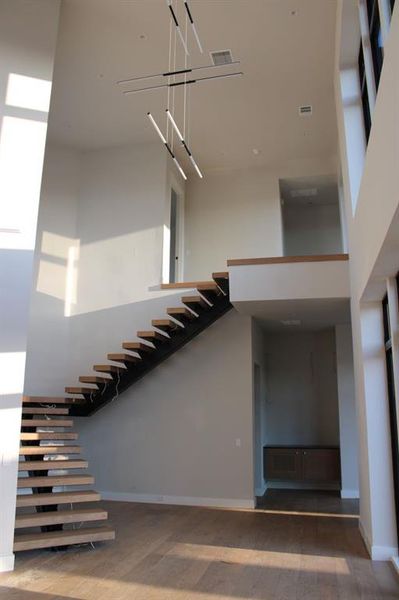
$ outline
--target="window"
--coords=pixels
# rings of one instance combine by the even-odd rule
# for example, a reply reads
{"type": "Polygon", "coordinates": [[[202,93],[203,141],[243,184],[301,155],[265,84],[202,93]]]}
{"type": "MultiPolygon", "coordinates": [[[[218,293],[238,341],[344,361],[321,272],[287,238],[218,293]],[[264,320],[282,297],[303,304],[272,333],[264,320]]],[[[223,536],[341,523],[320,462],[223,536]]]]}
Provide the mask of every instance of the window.
{"type": "Polygon", "coordinates": [[[396,405],[395,388],[393,364],[392,343],[390,325],[388,297],[386,295],[383,301],[384,342],[385,346],[388,400],[391,437],[392,463],[396,514],[398,541],[399,539],[399,446],[396,405]]]}
{"type": "Polygon", "coordinates": [[[378,0],[367,0],[367,8],[369,27],[369,33],[371,50],[373,62],[376,90],[378,89],[383,62],[383,44],[381,26],[378,4],[378,0]]]}
{"type": "Polygon", "coordinates": [[[359,74],[361,95],[363,115],[365,132],[366,138],[366,142],[368,143],[371,127],[371,116],[368,93],[363,50],[362,43],[360,45],[358,61],[359,74]]]}

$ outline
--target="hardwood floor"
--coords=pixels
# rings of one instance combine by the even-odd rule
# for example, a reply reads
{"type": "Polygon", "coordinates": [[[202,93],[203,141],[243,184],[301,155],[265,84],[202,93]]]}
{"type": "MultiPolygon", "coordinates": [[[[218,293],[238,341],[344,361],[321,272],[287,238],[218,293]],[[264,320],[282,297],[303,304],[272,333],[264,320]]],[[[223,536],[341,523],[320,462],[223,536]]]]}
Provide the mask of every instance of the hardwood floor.
{"type": "Polygon", "coordinates": [[[95,545],[96,549],[86,546],[58,552],[34,551],[17,554],[16,571],[0,575],[0,599],[15,600],[181,600],[218,600],[241,599],[291,600],[393,600],[399,598],[399,580],[389,563],[373,563],[369,560],[358,530],[357,518],[338,499],[328,496],[305,494],[305,499],[285,493],[274,493],[265,500],[264,507],[256,511],[241,511],[110,502],[103,503],[117,532],[116,542],[95,545]]]}

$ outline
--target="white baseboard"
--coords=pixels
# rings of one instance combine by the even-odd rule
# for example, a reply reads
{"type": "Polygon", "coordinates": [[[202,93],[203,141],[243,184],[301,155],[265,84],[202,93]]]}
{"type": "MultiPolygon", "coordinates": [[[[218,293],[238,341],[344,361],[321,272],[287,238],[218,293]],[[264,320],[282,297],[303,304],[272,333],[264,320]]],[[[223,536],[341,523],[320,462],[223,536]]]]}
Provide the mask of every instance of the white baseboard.
{"type": "Polygon", "coordinates": [[[124,492],[101,491],[100,494],[104,500],[143,503],[166,504],[174,505],[193,506],[224,508],[234,508],[255,509],[255,503],[253,499],[237,499],[215,498],[193,497],[175,496],[148,494],[144,494],[124,492]]]}
{"type": "Polygon", "coordinates": [[[5,572],[14,570],[14,566],[15,558],[14,554],[9,554],[11,555],[0,555],[0,572],[5,572]]]}
{"type": "Polygon", "coordinates": [[[382,546],[372,545],[369,537],[360,519],[359,521],[359,528],[367,549],[371,559],[375,561],[388,561],[393,560],[393,557],[396,557],[398,553],[398,548],[396,547],[382,546]]]}
{"type": "Polygon", "coordinates": [[[359,490],[346,489],[342,489],[341,492],[341,498],[344,499],[359,499],[359,490]]]}

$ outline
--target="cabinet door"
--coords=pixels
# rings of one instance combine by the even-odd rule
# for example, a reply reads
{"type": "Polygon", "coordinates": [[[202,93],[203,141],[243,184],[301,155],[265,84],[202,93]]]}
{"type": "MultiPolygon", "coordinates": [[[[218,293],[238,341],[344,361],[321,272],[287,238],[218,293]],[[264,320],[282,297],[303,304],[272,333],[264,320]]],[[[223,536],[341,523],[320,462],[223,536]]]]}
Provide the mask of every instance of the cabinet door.
{"type": "Polygon", "coordinates": [[[264,475],[266,480],[286,480],[299,481],[302,477],[302,458],[301,453],[298,449],[284,448],[265,448],[265,459],[264,463],[265,467],[265,471],[264,475]]]}
{"type": "Polygon", "coordinates": [[[340,480],[340,466],[339,449],[308,449],[302,451],[303,457],[303,480],[311,482],[335,482],[340,480]]]}

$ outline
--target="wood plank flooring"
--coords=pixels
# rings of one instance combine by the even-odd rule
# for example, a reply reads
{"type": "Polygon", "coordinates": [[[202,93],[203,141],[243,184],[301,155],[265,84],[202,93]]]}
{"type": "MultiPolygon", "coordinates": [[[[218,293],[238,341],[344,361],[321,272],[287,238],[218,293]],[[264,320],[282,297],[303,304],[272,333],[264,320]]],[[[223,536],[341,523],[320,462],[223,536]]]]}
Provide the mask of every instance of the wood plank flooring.
{"type": "Polygon", "coordinates": [[[97,544],[95,549],[85,546],[57,552],[45,551],[30,551],[16,555],[16,571],[0,575],[0,600],[200,600],[260,599],[271,600],[397,600],[399,596],[399,581],[390,563],[373,563],[369,560],[358,530],[355,503],[346,505],[332,495],[309,494],[301,495],[273,492],[269,498],[265,497],[260,511],[241,511],[112,502],[102,502],[118,534],[113,544],[97,544]]]}

